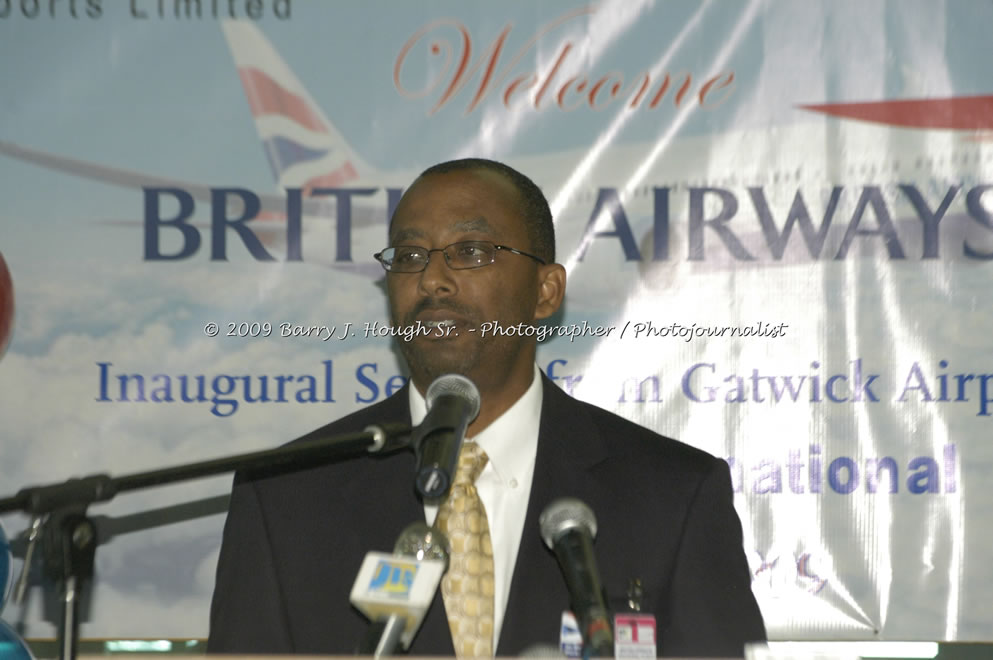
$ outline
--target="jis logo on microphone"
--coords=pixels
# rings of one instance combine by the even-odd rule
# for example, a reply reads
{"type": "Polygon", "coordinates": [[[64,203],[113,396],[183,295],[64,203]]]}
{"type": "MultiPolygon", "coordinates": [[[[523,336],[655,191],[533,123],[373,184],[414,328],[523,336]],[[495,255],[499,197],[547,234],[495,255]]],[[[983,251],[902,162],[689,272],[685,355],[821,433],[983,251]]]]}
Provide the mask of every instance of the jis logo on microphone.
{"type": "Polygon", "coordinates": [[[379,593],[394,598],[405,598],[409,597],[418,567],[416,563],[381,560],[378,564],[369,585],[369,593],[379,593]]]}

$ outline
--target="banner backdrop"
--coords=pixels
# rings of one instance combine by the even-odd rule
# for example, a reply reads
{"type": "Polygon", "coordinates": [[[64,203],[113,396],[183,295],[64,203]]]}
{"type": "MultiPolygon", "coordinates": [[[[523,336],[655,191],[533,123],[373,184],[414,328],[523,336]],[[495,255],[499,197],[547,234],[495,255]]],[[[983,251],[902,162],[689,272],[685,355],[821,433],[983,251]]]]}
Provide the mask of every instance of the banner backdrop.
{"type": "MultiPolygon", "coordinates": [[[[0,0],[0,246],[10,278],[0,278],[0,347],[10,340],[0,365],[0,492],[102,471],[119,475],[277,445],[389,394],[404,382],[387,321],[382,271],[371,255],[386,245],[388,219],[404,187],[428,164],[471,154],[506,161],[537,180],[551,201],[568,288],[564,311],[540,329],[539,367],[569,393],[728,459],[757,595],[773,639],[993,640],[988,604],[993,585],[991,416],[993,412],[993,270],[993,84],[989,76],[993,5],[977,2],[605,2],[594,6],[556,2],[308,2],[304,0],[0,0]]],[[[229,476],[126,495],[91,509],[101,528],[95,595],[82,633],[89,637],[204,637],[229,476]]],[[[39,587],[22,609],[10,605],[3,616],[30,636],[53,636],[39,587]]],[[[12,538],[30,521],[11,514],[3,519],[12,538]]]]}

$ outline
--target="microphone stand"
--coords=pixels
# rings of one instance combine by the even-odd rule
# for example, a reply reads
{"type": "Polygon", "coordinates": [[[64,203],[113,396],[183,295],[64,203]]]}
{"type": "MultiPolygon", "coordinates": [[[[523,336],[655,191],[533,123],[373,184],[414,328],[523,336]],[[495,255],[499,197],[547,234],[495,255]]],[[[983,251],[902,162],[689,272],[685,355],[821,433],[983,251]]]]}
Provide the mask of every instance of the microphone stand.
{"type": "Polygon", "coordinates": [[[396,614],[391,614],[385,619],[376,619],[370,622],[366,635],[360,643],[355,654],[362,656],[370,656],[374,658],[389,657],[396,655],[401,647],[401,637],[406,625],[404,619],[396,614]]]}
{"type": "Polygon", "coordinates": [[[96,502],[109,501],[119,493],[241,470],[287,465],[316,460],[340,460],[366,452],[388,453],[409,447],[411,426],[403,424],[385,424],[368,427],[362,432],[330,436],[318,429],[282,447],[117,477],[102,474],[70,479],[61,483],[23,488],[15,496],[0,499],[0,514],[19,510],[31,515],[33,519],[21,582],[17,587],[22,593],[35,543],[41,536],[44,553],[44,574],[60,585],[62,611],[58,632],[59,660],[75,660],[78,651],[80,595],[87,582],[93,577],[97,543],[95,523],[86,515],[88,506],[96,502]]]}

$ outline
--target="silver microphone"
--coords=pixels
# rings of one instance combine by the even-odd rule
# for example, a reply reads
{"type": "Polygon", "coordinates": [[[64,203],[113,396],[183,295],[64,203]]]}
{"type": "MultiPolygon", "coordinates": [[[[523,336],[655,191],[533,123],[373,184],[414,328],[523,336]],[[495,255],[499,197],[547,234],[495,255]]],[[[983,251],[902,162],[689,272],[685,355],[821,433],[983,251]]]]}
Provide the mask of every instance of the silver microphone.
{"type": "Polygon", "coordinates": [[[584,644],[584,655],[607,657],[614,655],[614,637],[592,548],[597,529],[595,514],[586,504],[575,498],[560,498],[548,505],[542,513],[539,520],[542,538],[547,546],[553,550],[564,576],[570,596],[571,608],[577,619],[584,644]]]}

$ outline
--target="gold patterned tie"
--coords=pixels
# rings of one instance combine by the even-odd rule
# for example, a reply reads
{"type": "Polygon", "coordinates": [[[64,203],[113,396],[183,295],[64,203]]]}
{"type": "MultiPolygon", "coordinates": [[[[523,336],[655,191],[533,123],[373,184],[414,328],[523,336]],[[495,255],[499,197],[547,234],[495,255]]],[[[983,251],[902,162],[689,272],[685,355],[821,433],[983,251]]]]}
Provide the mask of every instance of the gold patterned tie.
{"type": "Polygon", "coordinates": [[[457,658],[493,657],[494,596],[494,575],[492,546],[485,510],[474,483],[486,464],[487,456],[475,442],[465,442],[460,452],[457,470],[448,497],[439,508],[436,526],[448,536],[451,546],[449,569],[442,581],[442,592],[457,658]]]}

